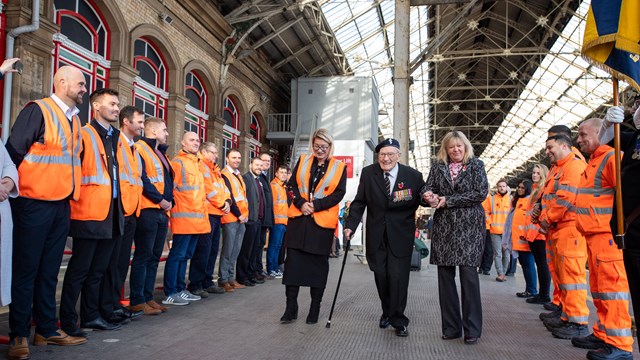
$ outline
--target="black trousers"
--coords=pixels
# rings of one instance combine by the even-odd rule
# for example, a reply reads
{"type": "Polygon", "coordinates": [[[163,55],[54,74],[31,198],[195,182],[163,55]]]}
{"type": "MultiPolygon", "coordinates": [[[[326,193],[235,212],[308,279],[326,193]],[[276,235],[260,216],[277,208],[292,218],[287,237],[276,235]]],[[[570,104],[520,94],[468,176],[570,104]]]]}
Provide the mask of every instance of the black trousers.
{"type": "MultiPolygon", "coordinates": [[[[640,325],[640,249],[624,249],[623,253],[625,268],[627,275],[629,288],[633,309],[635,323],[640,325]]],[[[637,340],[640,341],[640,339],[636,333],[637,340]]]]}
{"type": "Polygon", "coordinates": [[[239,255],[236,264],[236,280],[241,283],[253,278],[255,274],[252,268],[252,255],[254,254],[256,245],[260,240],[261,223],[258,221],[248,221],[245,225],[245,231],[243,240],[239,255]]]}
{"type": "Polygon", "coordinates": [[[370,268],[374,273],[375,281],[382,308],[382,316],[388,317],[391,325],[395,327],[402,326],[408,326],[410,320],[403,314],[406,307],[410,270],[411,256],[401,257],[396,257],[389,248],[387,235],[386,232],[379,248],[372,254],[368,254],[367,259],[370,268]]]}
{"type": "Polygon", "coordinates": [[[482,332],[482,308],[478,275],[475,267],[469,266],[459,266],[462,301],[462,315],[461,317],[460,304],[455,280],[456,272],[456,266],[438,266],[438,287],[442,321],[442,334],[449,336],[459,336],[463,335],[471,337],[480,337],[482,332]]]}
{"type": "Polygon", "coordinates": [[[56,288],[58,280],[58,276],[66,241],[70,226],[70,208],[68,199],[57,201],[43,201],[20,197],[10,200],[14,227],[13,231],[12,284],[11,290],[12,296],[12,301],[9,308],[10,337],[29,337],[32,317],[36,325],[36,333],[46,336],[53,336],[58,329],[56,313],[56,288]]]}
{"type": "Polygon", "coordinates": [[[81,295],[80,317],[82,323],[95,320],[101,316],[99,312],[101,283],[110,263],[115,243],[121,241],[119,233],[115,232],[113,239],[97,239],[73,238],[73,252],[66,271],[63,284],[60,306],[60,320],[62,329],[76,329],[78,317],[76,310],[76,304],[81,295]]]}
{"type": "Polygon", "coordinates": [[[254,244],[254,248],[252,256],[252,260],[251,269],[254,273],[258,273],[264,271],[263,260],[262,262],[263,256],[263,250],[266,243],[266,239],[268,231],[270,231],[271,227],[262,226],[260,232],[258,243],[254,244]]]}
{"type": "Polygon", "coordinates": [[[124,227],[124,235],[118,239],[114,238],[115,243],[110,262],[101,286],[100,301],[100,312],[103,318],[109,318],[115,310],[121,309],[120,301],[121,295],[128,271],[131,259],[131,250],[136,228],[136,215],[125,216],[124,227]]]}
{"type": "Polygon", "coordinates": [[[548,266],[546,255],[545,240],[536,240],[529,243],[530,248],[536,264],[539,283],[539,296],[544,297],[549,297],[550,292],[551,280],[551,275],[548,266]]]}
{"type": "Polygon", "coordinates": [[[491,268],[493,264],[493,247],[492,242],[490,236],[489,230],[486,231],[483,253],[481,264],[479,269],[485,272],[490,272],[491,268]]]}

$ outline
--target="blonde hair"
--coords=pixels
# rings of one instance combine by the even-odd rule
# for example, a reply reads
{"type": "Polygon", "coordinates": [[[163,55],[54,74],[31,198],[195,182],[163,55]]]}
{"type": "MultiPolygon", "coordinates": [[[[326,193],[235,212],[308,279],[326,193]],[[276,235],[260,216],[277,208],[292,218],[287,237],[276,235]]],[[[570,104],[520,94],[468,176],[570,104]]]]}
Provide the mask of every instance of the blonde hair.
{"type": "Polygon", "coordinates": [[[535,165],[534,163],[532,170],[536,168],[538,168],[540,173],[540,179],[537,183],[536,182],[537,186],[532,192],[530,198],[530,203],[533,202],[537,201],[538,196],[541,192],[544,186],[549,170],[545,165],[540,163],[536,163],[535,165]]]}
{"type": "Polygon", "coordinates": [[[447,164],[449,163],[449,159],[447,151],[447,148],[451,141],[457,140],[463,143],[465,149],[465,153],[463,159],[463,163],[468,163],[474,156],[473,148],[470,142],[467,138],[462,132],[458,131],[451,131],[445,135],[441,143],[441,145],[436,157],[440,162],[447,164]]]}
{"type": "Polygon", "coordinates": [[[312,155],[314,150],[313,147],[313,143],[315,139],[319,139],[324,141],[328,143],[330,147],[328,150],[328,157],[332,157],[334,148],[333,147],[333,138],[332,136],[327,129],[323,128],[319,128],[313,132],[311,136],[311,140],[309,144],[309,150],[312,155]]]}

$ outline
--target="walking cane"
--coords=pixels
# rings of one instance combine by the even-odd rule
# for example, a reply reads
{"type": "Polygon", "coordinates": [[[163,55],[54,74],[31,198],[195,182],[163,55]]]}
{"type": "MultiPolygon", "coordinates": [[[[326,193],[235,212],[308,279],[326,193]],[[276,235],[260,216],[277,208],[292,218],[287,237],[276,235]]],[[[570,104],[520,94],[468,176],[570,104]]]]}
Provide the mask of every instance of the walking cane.
{"type": "Polygon", "coordinates": [[[345,238],[345,245],[346,247],[344,252],[344,256],[340,273],[335,293],[328,320],[326,324],[326,328],[330,328],[331,324],[331,321],[335,306],[343,274],[345,266],[348,253],[350,246],[350,241],[351,237],[349,234],[348,238],[345,238]]]}

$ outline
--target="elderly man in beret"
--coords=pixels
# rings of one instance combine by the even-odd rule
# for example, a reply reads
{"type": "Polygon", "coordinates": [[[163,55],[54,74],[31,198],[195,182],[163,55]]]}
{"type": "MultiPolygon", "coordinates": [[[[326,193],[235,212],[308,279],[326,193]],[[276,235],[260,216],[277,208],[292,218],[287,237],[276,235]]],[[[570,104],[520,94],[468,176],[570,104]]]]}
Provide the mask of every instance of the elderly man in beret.
{"type": "Polygon", "coordinates": [[[366,257],[370,268],[373,272],[382,307],[382,314],[379,320],[379,328],[386,328],[390,325],[394,327],[396,335],[403,337],[408,336],[409,319],[403,314],[406,307],[411,258],[414,240],[415,226],[415,212],[421,203],[420,191],[424,184],[422,174],[414,169],[398,163],[400,155],[400,143],[394,139],[386,139],[375,147],[378,162],[363,168],[357,193],[351,204],[349,214],[345,221],[344,230],[345,240],[349,239],[359,224],[366,207],[367,211],[367,228],[366,257]]]}

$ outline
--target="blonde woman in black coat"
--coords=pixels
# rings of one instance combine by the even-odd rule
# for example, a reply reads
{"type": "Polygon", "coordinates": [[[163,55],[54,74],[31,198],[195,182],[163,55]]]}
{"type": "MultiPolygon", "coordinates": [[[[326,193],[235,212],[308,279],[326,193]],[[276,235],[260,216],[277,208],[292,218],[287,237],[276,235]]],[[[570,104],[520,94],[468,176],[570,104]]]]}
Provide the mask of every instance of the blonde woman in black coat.
{"type": "Polygon", "coordinates": [[[482,331],[482,309],[477,268],[480,264],[482,256],[485,231],[485,215],[482,205],[488,190],[488,183],[483,162],[474,157],[472,146],[464,134],[458,131],[452,131],[445,136],[437,156],[437,162],[432,166],[423,191],[423,200],[436,209],[433,218],[431,263],[438,266],[438,283],[442,322],[442,339],[447,340],[460,338],[463,334],[465,343],[471,345],[477,343],[482,331]],[[462,317],[460,309],[460,302],[455,281],[456,267],[459,267],[462,297],[462,317]]]}

